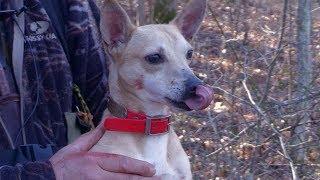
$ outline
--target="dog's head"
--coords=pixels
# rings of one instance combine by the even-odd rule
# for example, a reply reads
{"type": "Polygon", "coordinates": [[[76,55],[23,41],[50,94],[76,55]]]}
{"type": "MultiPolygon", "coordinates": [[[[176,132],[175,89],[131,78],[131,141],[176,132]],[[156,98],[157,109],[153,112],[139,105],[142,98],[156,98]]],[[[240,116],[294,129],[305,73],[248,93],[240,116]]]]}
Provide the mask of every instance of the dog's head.
{"type": "Polygon", "coordinates": [[[115,0],[105,0],[102,6],[101,14],[102,16],[100,26],[104,42],[113,58],[110,71],[112,78],[116,76],[123,86],[132,94],[144,101],[162,103],[186,110],[197,110],[206,108],[212,100],[212,93],[211,89],[204,85],[202,81],[195,76],[189,66],[193,53],[192,47],[188,41],[192,39],[195,33],[197,32],[204,17],[206,8],[206,0],[192,0],[187,6],[170,24],[164,25],[148,25],[139,27],[135,27],[131,22],[129,17],[115,0]]]}

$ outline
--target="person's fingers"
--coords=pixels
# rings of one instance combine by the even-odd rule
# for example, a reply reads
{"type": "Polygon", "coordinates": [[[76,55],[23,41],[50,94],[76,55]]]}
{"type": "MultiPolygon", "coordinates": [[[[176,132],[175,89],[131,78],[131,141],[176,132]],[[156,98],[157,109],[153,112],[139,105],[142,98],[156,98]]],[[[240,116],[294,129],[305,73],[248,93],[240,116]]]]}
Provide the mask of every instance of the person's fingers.
{"type": "Polygon", "coordinates": [[[137,175],[130,174],[118,173],[114,173],[105,171],[101,171],[103,172],[98,173],[99,178],[97,179],[106,180],[104,179],[121,180],[161,180],[161,177],[156,176],[152,177],[145,177],[137,175]]]}
{"type": "Polygon", "coordinates": [[[93,130],[81,136],[71,144],[72,146],[80,151],[87,151],[91,149],[92,147],[93,146],[100,140],[103,135],[105,131],[103,125],[103,123],[102,123],[93,130]]]}
{"type": "Polygon", "coordinates": [[[88,155],[92,157],[98,164],[103,170],[117,173],[121,173],[134,174],[147,177],[150,177],[155,175],[156,171],[153,165],[147,162],[120,155],[111,154],[99,153],[93,153],[89,152],[88,155]]]}
{"type": "Polygon", "coordinates": [[[112,174],[111,178],[109,179],[116,180],[161,180],[161,178],[159,177],[144,177],[136,175],[124,174],[119,173],[116,173],[112,174]]]}

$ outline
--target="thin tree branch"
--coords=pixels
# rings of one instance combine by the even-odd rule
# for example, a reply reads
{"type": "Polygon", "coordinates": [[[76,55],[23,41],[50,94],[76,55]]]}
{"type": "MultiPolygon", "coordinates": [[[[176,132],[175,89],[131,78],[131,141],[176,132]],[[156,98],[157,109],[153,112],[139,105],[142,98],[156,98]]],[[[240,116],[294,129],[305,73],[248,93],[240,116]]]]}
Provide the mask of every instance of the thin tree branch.
{"type": "Polygon", "coordinates": [[[272,125],[271,126],[271,121],[265,113],[256,103],[253,99],[251,94],[246,84],[246,80],[245,78],[242,82],[243,87],[244,87],[248,97],[250,101],[254,106],[255,108],[263,118],[263,119],[266,123],[270,125],[271,129],[278,135],[278,137],[281,147],[284,156],[289,162],[292,174],[292,176],[293,180],[298,180],[298,177],[295,165],[294,165],[293,161],[289,155],[289,154],[286,148],[285,142],[284,142],[282,134],[272,125]]]}
{"type": "Polygon", "coordinates": [[[277,47],[277,51],[269,67],[268,73],[265,90],[264,94],[259,103],[259,105],[263,104],[263,103],[267,98],[269,94],[270,90],[271,81],[272,77],[272,74],[276,65],[276,63],[280,54],[281,54],[283,48],[282,47],[283,39],[285,31],[287,15],[288,5],[288,0],[284,0],[283,13],[282,19],[281,32],[279,36],[279,41],[277,47]]]}
{"type": "MultiPolygon", "coordinates": [[[[212,5],[208,5],[208,8],[213,18],[213,19],[216,23],[221,33],[226,40],[227,38],[226,34],[225,34],[223,29],[219,22],[219,21],[216,16],[211,6],[212,5]]],[[[239,54],[238,56],[237,52],[233,46],[231,46],[231,49],[237,61],[238,59],[239,61],[239,54]]]]}
{"type": "Polygon", "coordinates": [[[256,125],[256,123],[252,124],[245,128],[241,131],[233,138],[226,144],[221,147],[215,151],[205,156],[207,157],[218,154],[219,153],[225,148],[229,146],[239,139],[240,137],[250,129],[256,125]]]}

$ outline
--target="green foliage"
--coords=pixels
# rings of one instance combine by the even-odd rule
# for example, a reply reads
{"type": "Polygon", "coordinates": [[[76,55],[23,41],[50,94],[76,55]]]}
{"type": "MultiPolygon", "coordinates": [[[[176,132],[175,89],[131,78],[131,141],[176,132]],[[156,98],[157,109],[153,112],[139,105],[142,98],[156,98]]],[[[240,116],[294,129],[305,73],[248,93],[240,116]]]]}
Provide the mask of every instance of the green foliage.
{"type": "Polygon", "coordinates": [[[170,0],[157,0],[154,5],[153,18],[154,22],[157,23],[161,24],[164,23],[168,23],[172,20],[173,20],[177,13],[175,7],[172,6],[172,1],[170,0]]]}

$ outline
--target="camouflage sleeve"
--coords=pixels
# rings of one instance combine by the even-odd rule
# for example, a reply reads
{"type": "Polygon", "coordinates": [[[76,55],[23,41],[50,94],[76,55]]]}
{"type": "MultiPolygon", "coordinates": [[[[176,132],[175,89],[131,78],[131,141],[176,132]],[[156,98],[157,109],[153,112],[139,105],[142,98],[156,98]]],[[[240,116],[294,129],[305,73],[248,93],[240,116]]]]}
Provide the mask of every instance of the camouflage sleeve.
{"type": "Polygon", "coordinates": [[[72,70],[73,78],[74,82],[80,87],[81,93],[89,107],[90,110],[94,117],[94,123],[97,125],[101,119],[102,114],[106,107],[106,98],[108,94],[106,59],[101,43],[98,25],[95,16],[99,9],[90,7],[90,0],[86,1],[78,0],[68,0],[69,11],[68,14],[68,22],[67,33],[70,58],[70,63],[72,70]]]}
{"type": "Polygon", "coordinates": [[[29,162],[22,164],[18,164],[15,166],[1,166],[0,169],[0,179],[13,180],[54,180],[55,178],[54,172],[52,168],[51,163],[48,161],[44,162],[29,162]]]}

